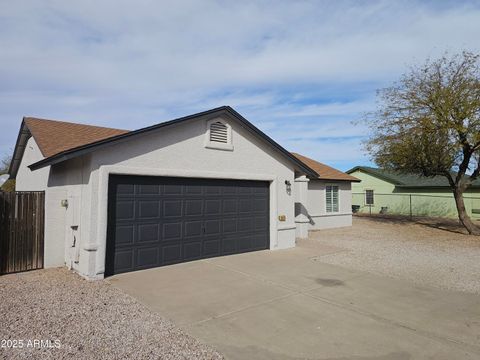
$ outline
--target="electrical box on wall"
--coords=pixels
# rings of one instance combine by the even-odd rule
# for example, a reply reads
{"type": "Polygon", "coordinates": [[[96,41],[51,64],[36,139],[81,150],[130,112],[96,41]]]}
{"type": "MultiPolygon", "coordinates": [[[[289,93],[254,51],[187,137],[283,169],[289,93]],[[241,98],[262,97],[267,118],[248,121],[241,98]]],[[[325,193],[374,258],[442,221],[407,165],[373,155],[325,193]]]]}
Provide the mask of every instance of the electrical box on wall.
{"type": "Polygon", "coordinates": [[[278,220],[283,222],[286,221],[286,215],[279,215],[278,218],[278,220]]]}

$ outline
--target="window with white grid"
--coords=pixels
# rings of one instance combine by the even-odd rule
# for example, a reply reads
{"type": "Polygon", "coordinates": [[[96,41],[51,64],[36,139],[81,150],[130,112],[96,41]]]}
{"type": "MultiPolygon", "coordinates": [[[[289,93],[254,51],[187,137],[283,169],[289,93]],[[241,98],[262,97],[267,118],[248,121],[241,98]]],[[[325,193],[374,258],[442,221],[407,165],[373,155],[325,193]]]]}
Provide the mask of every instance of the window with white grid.
{"type": "Polygon", "coordinates": [[[334,185],[327,185],[326,188],[326,212],[329,213],[338,212],[339,210],[339,190],[338,186],[334,185]]]}

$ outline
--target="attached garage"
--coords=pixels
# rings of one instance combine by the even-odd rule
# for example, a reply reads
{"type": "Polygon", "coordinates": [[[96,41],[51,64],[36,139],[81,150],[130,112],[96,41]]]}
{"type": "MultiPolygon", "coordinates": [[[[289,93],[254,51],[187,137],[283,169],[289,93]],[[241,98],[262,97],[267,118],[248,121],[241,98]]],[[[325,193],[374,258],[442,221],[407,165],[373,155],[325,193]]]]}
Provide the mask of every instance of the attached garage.
{"type": "Polygon", "coordinates": [[[255,181],[136,176],[119,176],[111,175],[109,183],[109,199],[106,268],[105,275],[110,275],[211,257],[269,249],[269,182],[255,181]]]}
{"type": "Polygon", "coordinates": [[[308,230],[351,224],[351,202],[350,183],[356,179],[306,157],[289,152],[230,107],[225,106],[131,131],[36,118],[23,118],[9,172],[16,181],[17,191],[45,191],[45,228],[44,261],[45,267],[66,265],[88,279],[101,279],[105,276],[213,257],[267,249],[274,250],[294,247],[296,239],[308,237],[308,230]],[[336,190],[337,197],[326,198],[326,188],[336,190]],[[336,206],[327,207],[329,199],[337,199],[336,206]]]}

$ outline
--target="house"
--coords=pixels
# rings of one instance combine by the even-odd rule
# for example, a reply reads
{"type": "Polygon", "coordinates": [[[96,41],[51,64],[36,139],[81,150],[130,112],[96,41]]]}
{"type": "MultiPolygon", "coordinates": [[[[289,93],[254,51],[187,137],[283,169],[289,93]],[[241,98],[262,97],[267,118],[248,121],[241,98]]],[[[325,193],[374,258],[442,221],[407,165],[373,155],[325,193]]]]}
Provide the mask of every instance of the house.
{"type": "MultiPolygon", "coordinates": [[[[427,178],[412,174],[402,174],[394,171],[364,166],[357,166],[347,171],[347,173],[361,180],[361,182],[352,184],[352,205],[357,208],[359,212],[384,213],[420,216],[445,217],[457,218],[458,216],[454,199],[447,179],[442,176],[438,176],[427,178]]],[[[463,196],[468,215],[474,218],[480,218],[480,181],[476,180],[463,196]]]]}
{"type": "Polygon", "coordinates": [[[204,258],[267,249],[283,249],[295,246],[295,238],[308,237],[308,230],[351,225],[351,181],[357,181],[353,177],[299,155],[291,154],[230,107],[225,106],[132,131],[32,118],[23,118],[10,168],[11,177],[16,179],[17,191],[45,191],[45,234],[44,261],[46,267],[66,265],[90,280],[114,274],[204,258]]]}
{"type": "Polygon", "coordinates": [[[296,203],[296,214],[304,212],[304,216],[308,219],[308,230],[316,230],[339,227],[352,226],[351,194],[352,184],[360,181],[359,179],[331,167],[299,154],[293,153],[293,155],[316,172],[319,177],[309,179],[307,193],[307,199],[296,203]]]}

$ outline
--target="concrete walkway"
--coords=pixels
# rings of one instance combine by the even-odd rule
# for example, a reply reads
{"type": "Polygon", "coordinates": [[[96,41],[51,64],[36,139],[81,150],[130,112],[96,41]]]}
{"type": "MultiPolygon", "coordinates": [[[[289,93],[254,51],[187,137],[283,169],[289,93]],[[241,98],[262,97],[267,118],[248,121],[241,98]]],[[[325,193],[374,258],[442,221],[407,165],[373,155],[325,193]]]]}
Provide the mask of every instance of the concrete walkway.
{"type": "Polygon", "coordinates": [[[312,241],[306,241],[294,249],[278,251],[265,251],[205,260],[120,275],[108,279],[112,284],[122,289],[165,317],[169,318],[186,331],[203,342],[211,345],[231,359],[390,359],[394,360],[419,359],[480,359],[480,296],[419,286],[411,283],[372,275],[322,263],[322,255],[341,250],[331,247],[323,247],[312,241]]]}

